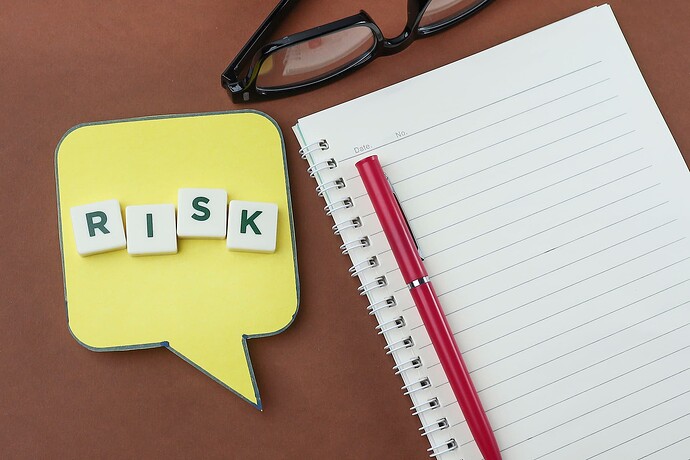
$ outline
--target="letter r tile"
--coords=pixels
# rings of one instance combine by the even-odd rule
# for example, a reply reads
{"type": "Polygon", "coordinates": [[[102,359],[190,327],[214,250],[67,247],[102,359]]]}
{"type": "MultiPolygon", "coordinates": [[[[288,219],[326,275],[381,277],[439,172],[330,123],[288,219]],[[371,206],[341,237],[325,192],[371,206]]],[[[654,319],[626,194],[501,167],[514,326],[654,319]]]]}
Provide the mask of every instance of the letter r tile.
{"type": "Polygon", "coordinates": [[[277,220],[278,208],[275,203],[253,202],[232,200],[229,205],[228,212],[227,244],[228,250],[241,251],[273,253],[276,249],[277,220]]]}
{"type": "Polygon", "coordinates": [[[83,256],[126,248],[126,241],[119,200],[108,200],[80,206],[72,207],[70,211],[76,244],[77,252],[83,256]]]}

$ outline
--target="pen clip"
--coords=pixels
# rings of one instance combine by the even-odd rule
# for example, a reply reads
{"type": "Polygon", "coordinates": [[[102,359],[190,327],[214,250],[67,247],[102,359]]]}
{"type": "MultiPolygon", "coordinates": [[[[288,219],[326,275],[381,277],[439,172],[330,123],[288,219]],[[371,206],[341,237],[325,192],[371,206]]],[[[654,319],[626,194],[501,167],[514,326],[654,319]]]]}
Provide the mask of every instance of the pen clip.
{"type": "Polygon", "coordinates": [[[415,236],[413,232],[403,208],[402,207],[400,201],[390,180],[387,175],[383,174],[389,186],[393,196],[400,211],[404,219],[406,225],[414,243],[416,249],[422,261],[425,259],[418,244],[415,236]]]}

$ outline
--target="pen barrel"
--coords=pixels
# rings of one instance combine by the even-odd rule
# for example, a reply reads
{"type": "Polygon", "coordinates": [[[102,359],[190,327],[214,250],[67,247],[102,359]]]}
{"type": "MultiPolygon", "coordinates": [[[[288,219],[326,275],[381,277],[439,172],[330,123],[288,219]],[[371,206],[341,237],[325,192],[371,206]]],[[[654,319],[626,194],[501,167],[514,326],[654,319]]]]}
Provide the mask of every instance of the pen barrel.
{"type": "Polygon", "coordinates": [[[357,168],[381,226],[406,284],[424,277],[428,274],[423,265],[414,240],[410,232],[409,227],[398,202],[384,173],[377,156],[373,155],[363,159],[356,163],[357,168]]]}
{"type": "Polygon", "coordinates": [[[487,417],[472,381],[450,327],[431,283],[426,283],[417,287],[411,288],[410,292],[419,312],[449,383],[462,411],[474,439],[485,460],[501,460],[500,452],[487,417]]]}
{"type": "Polygon", "coordinates": [[[427,274],[406,220],[376,155],[372,155],[361,160],[356,164],[366,190],[404,280],[410,286],[414,281],[423,283],[409,289],[454,394],[464,415],[473,437],[485,460],[500,460],[501,456],[491,428],[468,372],[446,318],[431,284],[426,281],[427,274]]]}

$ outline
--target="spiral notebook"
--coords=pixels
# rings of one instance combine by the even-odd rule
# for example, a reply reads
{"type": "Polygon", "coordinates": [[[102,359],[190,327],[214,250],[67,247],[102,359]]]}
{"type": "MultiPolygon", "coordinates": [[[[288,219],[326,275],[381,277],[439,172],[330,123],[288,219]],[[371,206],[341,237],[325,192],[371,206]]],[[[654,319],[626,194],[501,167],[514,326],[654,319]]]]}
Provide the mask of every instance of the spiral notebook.
{"type": "Polygon", "coordinates": [[[294,129],[334,228],[344,241],[340,249],[352,259],[350,274],[361,279],[360,293],[366,296],[391,355],[421,423],[420,433],[429,438],[431,456],[472,460],[481,458],[407,291],[353,163],[376,153],[397,193],[492,426],[504,459],[591,458],[686,458],[690,448],[690,270],[690,183],[687,167],[646,86],[609,6],[604,4],[452,64],[299,120],[294,129]]]}

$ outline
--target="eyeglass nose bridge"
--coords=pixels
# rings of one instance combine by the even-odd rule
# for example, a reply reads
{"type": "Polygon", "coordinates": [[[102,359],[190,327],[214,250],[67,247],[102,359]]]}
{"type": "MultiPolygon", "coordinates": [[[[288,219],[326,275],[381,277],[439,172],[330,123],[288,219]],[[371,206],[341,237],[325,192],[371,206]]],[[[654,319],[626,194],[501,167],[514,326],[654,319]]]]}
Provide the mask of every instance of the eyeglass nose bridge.
{"type": "Polygon", "coordinates": [[[381,45],[381,54],[385,56],[395,54],[405,49],[413,42],[415,38],[415,34],[413,33],[413,29],[410,29],[406,26],[405,30],[402,31],[401,34],[396,37],[388,39],[384,38],[381,45]]]}
{"type": "Polygon", "coordinates": [[[403,30],[398,36],[391,38],[384,38],[382,44],[381,55],[389,55],[397,53],[407,48],[418,36],[418,27],[424,11],[433,0],[408,0],[407,17],[407,22],[403,30]]]}

